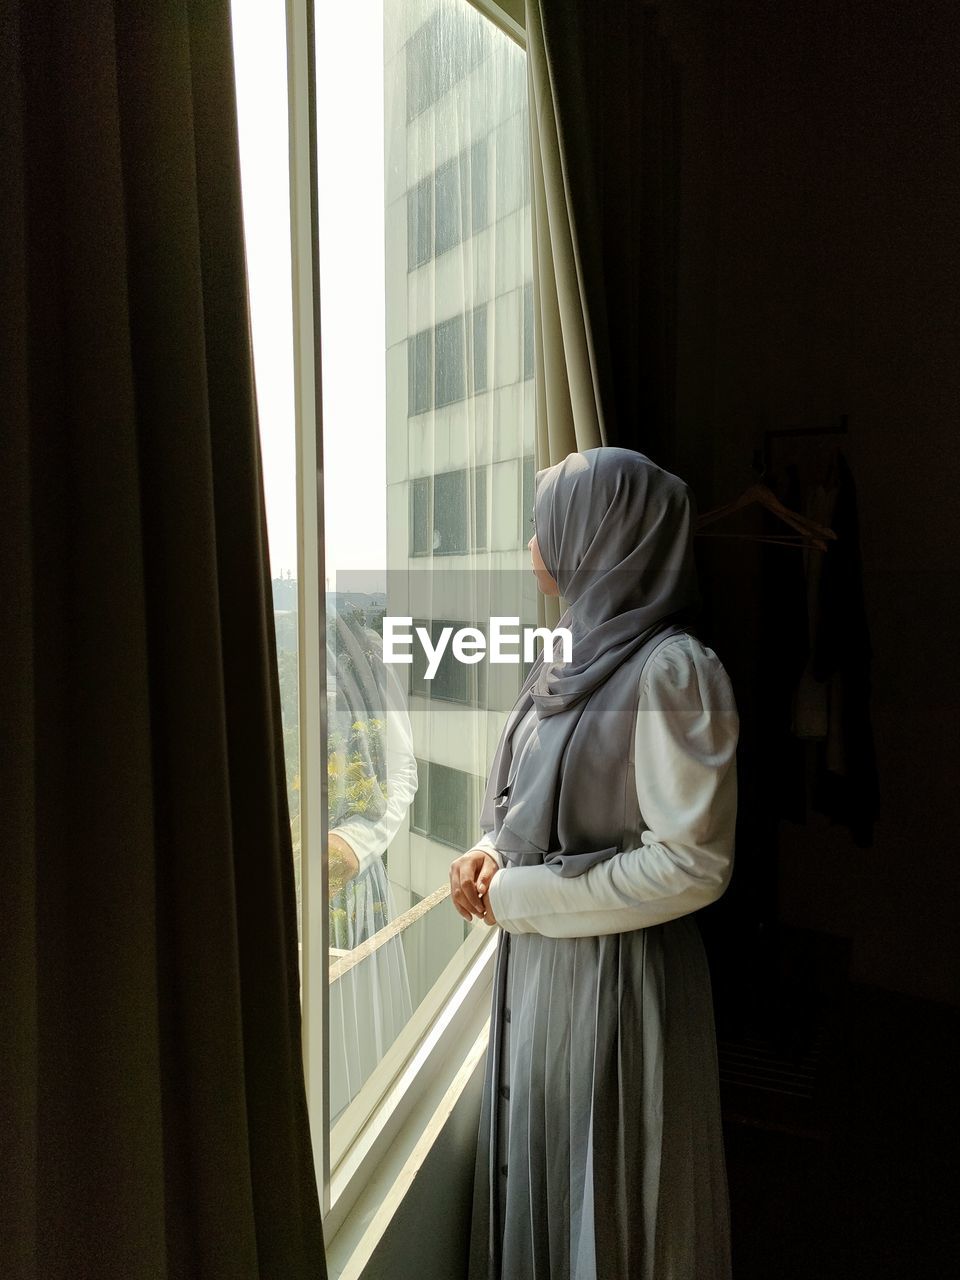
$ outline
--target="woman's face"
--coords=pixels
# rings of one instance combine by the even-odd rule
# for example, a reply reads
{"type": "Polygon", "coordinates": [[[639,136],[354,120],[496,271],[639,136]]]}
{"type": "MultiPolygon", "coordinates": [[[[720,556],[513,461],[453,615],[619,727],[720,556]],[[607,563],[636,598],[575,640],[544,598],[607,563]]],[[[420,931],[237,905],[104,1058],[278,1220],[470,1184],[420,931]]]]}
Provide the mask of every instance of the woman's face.
{"type": "Polygon", "coordinates": [[[560,596],[558,585],[547,569],[542,558],[535,533],[529,541],[528,546],[530,551],[533,570],[539,587],[542,593],[547,596],[560,596]]]}

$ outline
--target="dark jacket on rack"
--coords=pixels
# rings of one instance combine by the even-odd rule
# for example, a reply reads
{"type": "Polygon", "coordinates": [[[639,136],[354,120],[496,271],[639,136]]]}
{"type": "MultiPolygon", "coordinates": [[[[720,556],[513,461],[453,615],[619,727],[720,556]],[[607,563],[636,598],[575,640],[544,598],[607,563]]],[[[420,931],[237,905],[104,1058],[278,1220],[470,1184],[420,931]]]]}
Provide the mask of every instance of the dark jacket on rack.
{"type": "Polygon", "coordinates": [[[848,826],[858,847],[872,846],[874,823],[879,805],[879,787],[870,710],[872,653],[865,606],[856,491],[851,469],[842,453],[836,455],[838,489],[831,524],[838,537],[824,556],[819,583],[819,607],[810,665],[814,678],[829,685],[829,726],[827,739],[817,744],[817,764],[811,806],[837,822],[848,826]]]}

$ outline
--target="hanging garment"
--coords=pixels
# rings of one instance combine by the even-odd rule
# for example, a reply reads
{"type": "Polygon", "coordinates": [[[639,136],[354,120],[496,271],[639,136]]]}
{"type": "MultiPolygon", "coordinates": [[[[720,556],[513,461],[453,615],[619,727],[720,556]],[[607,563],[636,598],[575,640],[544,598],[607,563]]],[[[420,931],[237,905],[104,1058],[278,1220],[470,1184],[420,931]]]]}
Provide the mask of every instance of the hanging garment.
{"type": "MultiPolygon", "coordinates": [[[[822,479],[810,485],[805,497],[795,485],[793,500],[797,508],[832,528],[838,535],[825,553],[811,548],[804,552],[803,585],[806,615],[802,641],[796,640],[805,665],[790,694],[790,738],[799,748],[807,740],[814,751],[812,795],[807,796],[806,761],[780,740],[778,758],[791,763],[776,791],[792,798],[779,812],[797,822],[806,821],[807,806],[849,827],[854,842],[862,848],[872,845],[873,826],[880,799],[870,713],[871,647],[865,609],[855,487],[850,467],[837,448],[822,479]],[[803,775],[803,804],[794,781],[803,775]]],[[[777,584],[771,576],[768,592],[776,587],[781,597],[775,608],[768,598],[768,609],[781,621],[788,615],[782,604],[786,591],[795,604],[800,594],[792,569],[777,584]]],[[[784,690],[779,684],[770,702],[777,707],[784,690]]],[[[792,625],[801,626],[795,610],[791,610],[792,625]]],[[[793,666],[784,662],[783,670],[788,676],[793,666]]]]}
{"type": "MultiPolygon", "coordinates": [[[[813,670],[813,651],[819,624],[820,608],[820,584],[824,553],[817,548],[805,547],[802,552],[805,578],[808,622],[807,633],[808,640],[806,664],[794,694],[792,711],[791,730],[798,738],[826,739],[829,729],[829,690],[827,684],[815,677],[813,670]]],[[[835,484],[828,489],[822,482],[811,485],[804,507],[806,516],[828,527],[832,527],[832,518],[838,490],[835,484]]]]}
{"type": "MultiPolygon", "coordinates": [[[[490,901],[502,930],[497,955],[475,1182],[470,1280],[520,1280],[537,1275],[566,1280],[730,1280],[729,1220],[709,971],[693,911],[720,895],[730,875],[736,814],[736,749],[739,723],[728,677],[715,653],[689,633],[667,635],[629,674],[622,668],[612,680],[634,681],[638,690],[629,758],[607,771],[630,778],[623,806],[610,805],[607,833],[622,851],[592,864],[586,874],[565,875],[540,862],[504,824],[478,842],[505,868],[490,883],[490,901]]],[[[510,787],[536,754],[539,723],[533,707],[514,727],[510,787]]]]}
{"type": "MultiPolygon", "coordinates": [[[[763,745],[757,757],[755,799],[760,825],[770,833],[781,817],[802,825],[808,814],[805,748],[793,732],[795,693],[810,659],[807,584],[802,556],[794,549],[764,543],[760,547],[760,614],[754,670],[757,693],[756,714],[757,742],[763,745]]],[[[802,509],[802,495],[796,471],[788,467],[782,486],[777,487],[777,496],[792,510],[802,509]]],[[[764,913],[768,920],[776,918],[776,885],[770,874],[763,885],[764,913]]],[[[777,532],[777,518],[764,511],[763,532],[777,532]]],[[[769,859],[769,846],[764,847],[763,856],[769,859]]]]}
{"type": "Polygon", "coordinates": [[[874,825],[879,806],[879,785],[870,709],[872,652],[865,603],[856,491],[853,476],[845,456],[838,450],[836,456],[836,491],[831,524],[838,536],[823,559],[819,585],[819,608],[811,662],[812,675],[828,688],[828,722],[826,739],[816,747],[818,753],[812,807],[848,828],[858,847],[872,846],[874,825]]]}

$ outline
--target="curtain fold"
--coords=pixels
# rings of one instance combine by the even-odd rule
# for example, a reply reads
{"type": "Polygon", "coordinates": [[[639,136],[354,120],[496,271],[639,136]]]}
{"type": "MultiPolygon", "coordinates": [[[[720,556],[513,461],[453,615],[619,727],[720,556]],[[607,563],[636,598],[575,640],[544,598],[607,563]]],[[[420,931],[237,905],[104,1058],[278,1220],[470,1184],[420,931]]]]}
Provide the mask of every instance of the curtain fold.
{"type": "Polygon", "coordinates": [[[679,76],[660,28],[657,8],[630,0],[603,0],[586,6],[577,0],[526,0],[526,15],[533,194],[538,466],[550,465],[575,450],[604,444],[638,448],[667,466],[673,423],[676,313],[676,247],[679,212],[679,76]]]}
{"type": "MultiPolygon", "coordinates": [[[[604,444],[638,449],[669,469],[673,465],[676,349],[677,247],[679,217],[679,73],[660,29],[657,7],[632,0],[525,0],[532,192],[537,467],[561,461],[568,453],[604,444]]],[[[539,597],[540,625],[556,625],[562,610],[558,599],[539,597]]]]}
{"type": "Polygon", "coordinates": [[[0,1089],[3,1160],[0,1274],[43,1279],[325,1276],[323,1242],[302,1075],[295,904],[245,276],[229,3],[209,0],[158,6],[91,0],[82,6],[2,0],[3,426],[0,448],[4,660],[0,673],[3,724],[0,988],[6,1023],[0,1089]]]}

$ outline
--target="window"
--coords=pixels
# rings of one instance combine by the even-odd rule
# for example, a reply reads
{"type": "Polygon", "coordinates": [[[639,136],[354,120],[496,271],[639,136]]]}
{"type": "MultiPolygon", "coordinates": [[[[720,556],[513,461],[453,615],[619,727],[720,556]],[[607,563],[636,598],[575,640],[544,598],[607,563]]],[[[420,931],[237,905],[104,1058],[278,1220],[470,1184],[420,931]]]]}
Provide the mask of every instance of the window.
{"type": "Polygon", "coordinates": [[[410,482],[411,506],[410,527],[411,533],[410,556],[427,556],[433,549],[433,500],[432,496],[433,482],[431,477],[419,477],[410,482]]]}
{"type": "Polygon", "coordinates": [[[492,32],[488,35],[488,24],[467,4],[455,5],[443,4],[412,35],[406,45],[406,107],[408,123],[468,74],[483,58],[488,40],[496,39],[492,32]]]}
{"type": "Polygon", "coordinates": [[[433,477],[418,477],[410,483],[411,502],[410,525],[411,533],[410,556],[441,555],[459,555],[485,548],[487,544],[487,498],[486,469],[478,469],[473,473],[474,495],[472,523],[468,499],[469,473],[465,470],[439,473],[433,477]],[[469,536],[472,527],[473,533],[472,545],[469,536]]]}
{"type": "Polygon", "coordinates": [[[384,615],[410,616],[436,639],[444,626],[485,625],[494,613],[536,622],[536,594],[522,532],[534,435],[532,387],[519,377],[526,358],[520,298],[533,269],[521,109],[527,90],[524,52],[464,0],[396,0],[315,8],[315,77],[307,74],[304,4],[292,0],[289,46],[281,7],[234,0],[246,223],[288,789],[302,922],[302,996],[308,1101],[329,1228],[352,1198],[340,1193],[382,1114],[440,1020],[449,992],[479,965],[492,934],[462,921],[446,899],[450,857],[475,842],[489,750],[510,707],[520,668],[463,664],[447,653],[428,682],[420,645],[407,667],[383,663],[384,615]],[[315,89],[317,188],[309,192],[309,83],[315,89]],[[315,369],[313,279],[319,279],[320,363],[315,369]],[[294,128],[287,138],[285,97],[288,46],[294,128]],[[313,421],[315,379],[322,401],[322,433],[313,421]],[[316,263],[310,201],[317,211],[316,263]],[[288,208],[289,177],[298,198],[288,208]],[[348,844],[355,863],[335,851],[348,844]]]}
{"type": "Polygon", "coordinates": [[[469,189],[469,178],[463,182],[463,163],[461,157],[456,157],[437,169],[435,181],[436,219],[435,236],[435,252],[438,256],[462,241],[464,228],[462,224],[461,199],[461,188],[469,189]]]}
{"type": "MultiPolygon", "coordinates": [[[[427,658],[424,648],[418,644],[413,648],[413,662],[410,667],[410,693],[429,698],[479,707],[484,705],[486,697],[486,666],[483,662],[471,665],[457,661],[448,645],[431,680],[426,679],[427,658]]],[[[412,625],[429,631],[432,646],[436,648],[443,629],[449,626],[454,633],[462,627],[475,625],[475,621],[415,618],[412,625]]]]}
{"type": "Polygon", "coordinates": [[[473,144],[470,155],[470,177],[472,233],[476,234],[488,225],[487,160],[487,142],[485,137],[473,144]]]}
{"type": "Polygon", "coordinates": [[[433,407],[434,334],[432,330],[422,330],[408,338],[408,414],[411,416],[425,412],[433,407]]]}
{"type": "Polygon", "coordinates": [[[418,774],[422,780],[411,812],[410,825],[412,831],[428,836],[434,841],[461,851],[468,847],[475,839],[478,809],[477,800],[480,779],[437,762],[418,760],[418,774]]]}
{"type": "Polygon", "coordinates": [[[488,547],[487,490],[487,468],[480,468],[475,473],[475,494],[473,532],[473,545],[475,550],[482,550],[488,547]]]}
{"type": "Polygon", "coordinates": [[[435,407],[439,408],[463,399],[466,393],[466,351],[464,331],[464,318],[461,314],[439,324],[435,330],[435,355],[434,359],[435,379],[435,407]]]}
{"type": "Polygon", "coordinates": [[[487,141],[484,137],[439,167],[432,176],[421,180],[408,194],[408,267],[412,269],[462,243],[465,238],[480,231],[488,225],[487,173],[486,165],[487,141]],[[433,226],[433,243],[431,247],[431,226],[433,226]]]}
{"type": "Polygon", "coordinates": [[[429,179],[423,179],[407,192],[408,268],[412,269],[428,261],[432,252],[433,200],[433,182],[429,179]]]}
{"type": "Polygon", "coordinates": [[[291,411],[293,359],[291,273],[291,227],[289,199],[286,36],[283,7],[271,9],[246,0],[233,0],[232,11],[243,207],[257,402],[264,483],[281,706],[288,811],[290,819],[298,909],[301,895],[299,679],[299,575],[295,420],[291,411]]]}
{"type": "Polygon", "coordinates": [[[474,308],[472,315],[472,356],[473,390],[475,394],[487,390],[487,305],[474,308]]]}
{"type": "Polygon", "coordinates": [[[467,325],[464,314],[456,315],[428,329],[413,334],[407,339],[408,415],[412,416],[462,401],[466,398],[468,383],[473,394],[487,389],[487,344],[486,303],[473,308],[467,325]]]}

